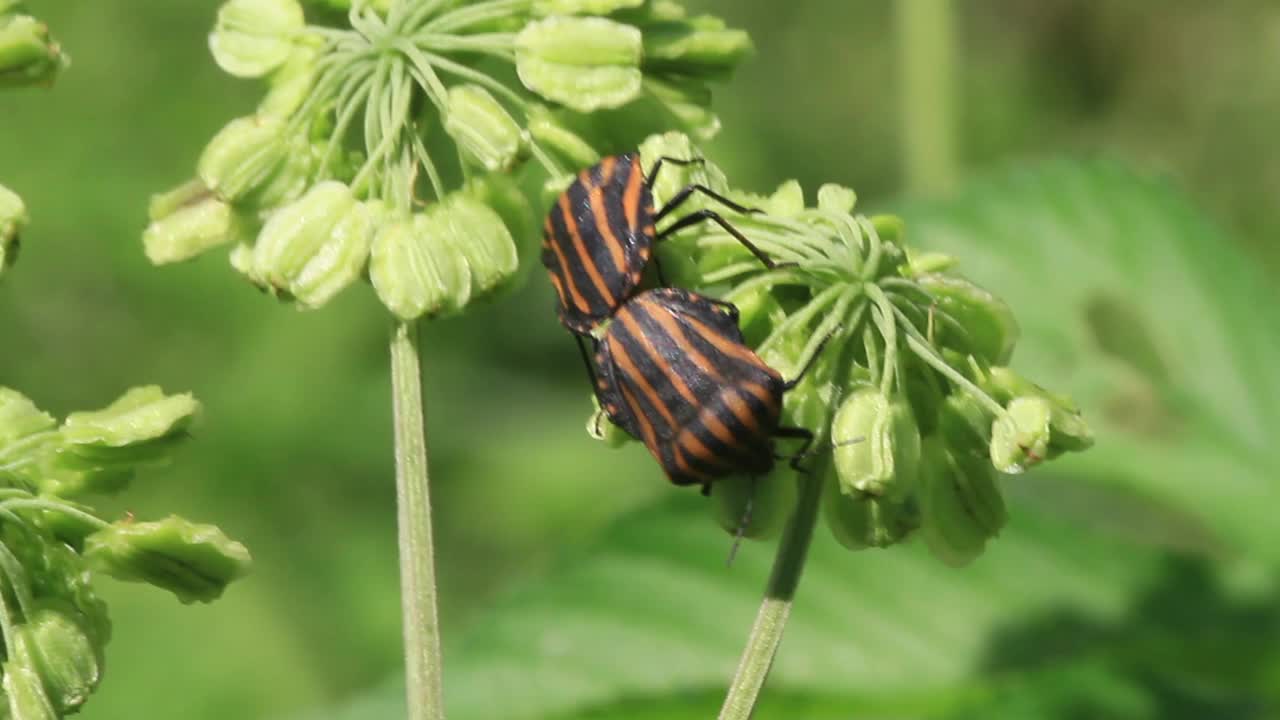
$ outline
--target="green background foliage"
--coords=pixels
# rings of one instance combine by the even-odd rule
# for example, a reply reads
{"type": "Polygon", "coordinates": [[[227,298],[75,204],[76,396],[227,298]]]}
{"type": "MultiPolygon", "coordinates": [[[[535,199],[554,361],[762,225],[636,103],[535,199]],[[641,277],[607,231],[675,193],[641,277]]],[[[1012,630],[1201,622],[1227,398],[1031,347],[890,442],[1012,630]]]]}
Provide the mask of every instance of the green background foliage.
{"type": "MultiPolygon", "coordinates": [[[[1280,322],[1275,314],[1280,165],[1270,147],[1280,106],[1275,4],[1058,0],[964,4],[957,16],[955,133],[962,188],[946,198],[904,195],[893,3],[826,0],[786,3],[690,2],[752,32],[759,53],[717,97],[725,129],[709,150],[738,186],[767,190],[785,178],[852,185],[866,208],[903,211],[912,244],[959,255],[962,271],[1011,302],[1025,330],[1013,367],[1074,394],[1096,427],[1097,448],[1004,484],[1012,498],[1010,528],[971,569],[951,570],[911,546],[850,555],[821,531],[760,717],[1103,717],[1136,718],[1268,717],[1280,704],[1279,455],[1271,436],[1280,423],[1280,322]]],[[[33,218],[21,261],[0,286],[0,378],[55,413],[103,404],[137,383],[196,393],[206,407],[197,438],[170,469],[150,472],[118,510],[149,517],[174,512],[215,522],[253,549],[256,572],[212,606],[185,607],[148,588],[102,582],[116,622],[103,686],[81,717],[288,718],[394,718],[400,657],[385,313],[369,293],[347,293],[321,312],[302,313],[263,297],[225,268],[220,252],[175,267],[150,268],[139,245],[148,197],[188,171],[208,136],[256,102],[255,85],[222,76],[205,49],[215,5],[142,0],[129,5],[33,2],[74,58],[55,88],[0,95],[0,179],[25,197],[33,218]]],[[[582,432],[590,404],[575,347],[555,322],[550,290],[537,272],[519,293],[426,328],[424,356],[445,634],[447,699],[456,718],[681,718],[713,715],[754,612],[773,548],[750,543],[730,570],[722,565],[730,540],[714,526],[703,498],[670,489],[641,447],[609,450],[582,432]]]]}

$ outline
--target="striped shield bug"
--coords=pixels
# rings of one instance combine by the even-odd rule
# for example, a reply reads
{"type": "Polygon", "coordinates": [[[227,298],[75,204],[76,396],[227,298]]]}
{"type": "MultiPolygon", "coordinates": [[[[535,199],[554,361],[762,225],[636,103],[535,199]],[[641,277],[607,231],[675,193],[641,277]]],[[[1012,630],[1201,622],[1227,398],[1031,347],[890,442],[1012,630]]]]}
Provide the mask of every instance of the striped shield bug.
{"type": "Polygon", "coordinates": [[[821,346],[795,380],[786,381],[744,344],[735,306],[674,287],[644,291],[619,308],[597,344],[593,360],[595,389],[604,412],[612,421],[644,444],[676,485],[702,485],[705,495],[714,479],[736,473],[766,475],[774,466],[773,438],[795,438],[805,441],[792,466],[814,438],[810,430],[780,425],[783,395],[798,383],[820,353],[821,346]]]}
{"type": "Polygon", "coordinates": [[[717,223],[771,269],[778,265],[713,209],[701,209],[686,215],[658,232],[656,225],[687,202],[697,192],[738,213],[759,212],[742,206],[703,185],[694,184],[677,191],[661,209],[655,211],[651,188],[664,164],[689,165],[702,161],[663,157],[657,161],[647,177],[643,173],[639,153],[633,152],[604,158],[597,165],[580,172],[552,206],[545,220],[541,256],[558,298],[558,314],[562,324],[577,335],[586,335],[610,316],[633,294],[652,256],[654,244],[698,222],[711,221],[717,223]]]}

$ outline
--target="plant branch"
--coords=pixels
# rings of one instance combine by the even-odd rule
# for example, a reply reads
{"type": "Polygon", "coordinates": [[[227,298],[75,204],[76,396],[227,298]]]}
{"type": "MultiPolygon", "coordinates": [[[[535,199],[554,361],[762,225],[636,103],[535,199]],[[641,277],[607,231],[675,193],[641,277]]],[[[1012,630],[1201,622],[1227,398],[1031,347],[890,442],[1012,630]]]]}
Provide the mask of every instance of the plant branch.
{"type": "Polygon", "coordinates": [[[409,720],[439,720],[443,717],[441,660],[431,522],[425,425],[416,324],[400,323],[394,329],[391,344],[391,362],[395,442],[400,565],[405,664],[409,720]]]}
{"type": "MultiPolygon", "coordinates": [[[[831,452],[820,452],[818,461],[812,471],[799,476],[800,490],[795,512],[789,520],[780,542],[763,600],[718,720],[748,720],[752,715],[760,692],[767,678],[780,644],[804,567],[816,524],[822,495],[822,484],[833,458],[831,452]]],[[[853,343],[843,343],[844,350],[836,360],[833,381],[835,390],[830,407],[838,407],[847,382],[849,369],[852,364],[849,349],[853,343]]],[[[820,448],[829,443],[829,417],[815,432],[814,447],[820,448]]],[[[864,314],[866,303],[859,303],[846,332],[852,335],[864,314]]]]}

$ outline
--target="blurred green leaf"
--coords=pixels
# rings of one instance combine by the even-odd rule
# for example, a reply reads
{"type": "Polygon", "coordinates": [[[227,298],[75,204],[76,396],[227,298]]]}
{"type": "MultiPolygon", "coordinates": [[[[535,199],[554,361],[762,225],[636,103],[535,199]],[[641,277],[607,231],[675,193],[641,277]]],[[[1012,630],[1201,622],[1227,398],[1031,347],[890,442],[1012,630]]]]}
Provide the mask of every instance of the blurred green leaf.
{"type": "Polygon", "coordinates": [[[1057,470],[1101,483],[1125,486],[1174,507],[1203,523],[1230,552],[1276,563],[1280,558],[1271,508],[1280,507],[1280,453],[1272,438],[1280,417],[1280,325],[1273,311],[1278,296],[1256,266],[1181,194],[1166,183],[1135,174],[1117,163],[1059,161],[1001,172],[972,184],[956,198],[906,210],[909,239],[921,248],[946,251],[961,259],[960,269],[1012,305],[1025,336],[1011,365],[1028,376],[1048,379],[1078,400],[1099,441],[1092,451],[1060,460],[1057,470]]]}

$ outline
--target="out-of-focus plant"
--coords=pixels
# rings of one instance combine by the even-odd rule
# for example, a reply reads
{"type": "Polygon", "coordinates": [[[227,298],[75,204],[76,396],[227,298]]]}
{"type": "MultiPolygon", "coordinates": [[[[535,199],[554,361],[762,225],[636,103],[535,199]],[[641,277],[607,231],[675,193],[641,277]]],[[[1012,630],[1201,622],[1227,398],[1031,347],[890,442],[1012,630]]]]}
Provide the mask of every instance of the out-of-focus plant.
{"type": "Polygon", "coordinates": [[[105,648],[111,633],[106,607],[93,590],[94,575],[104,574],[126,581],[146,583],[173,593],[184,603],[213,601],[228,584],[246,573],[251,561],[245,546],[226,537],[217,526],[196,524],[175,515],[155,522],[138,522],[131,516],[110,522],[83,501],[92,494],[116,494],[127,488],[139,468],[164,463],[184,440],[200,406],[190,395],[167,395],[153,386],[135,388],[101,411],[71,413],[61,423],[14,390],[0,386],[0,633],[6,659],[1,667],[7,718],[57,718],[78,711],[100,682],[105,648]]]}
{"type": "MultiPolygon", "coordinates": [[[[98,573],[171,591],[184,603],[212,601],[250,568],[249,552],[215,526],[196,524],[175,515],[155,522],[137,522],[131,515],[111,522],[84,502],[86,496],[124,491],[140,467],[163,464],[186,438],[200,406],[190,394],[168,396],[155,386],[134,388],[103,410],[71,413],[61,423],[16,390],[0,385],[0,637],[4,659],[0,667],[0,716],[17,720],[47,720],[78,712],[101,681],[106,646],[112,632],[106,605],[96,594],[92,583],[98,573]]],[[[16,0],[0,0],[0,87],[49,84],[68,61],[41,22],[24,13],[16,0]]],[[[0,185],[0,274],[16,260],[19,236],[29,220],[21,197],[0,185]]]]}
{"type": "MultiPolygon", "coordinates": [[[[1031,383],[1008,367],[1019,331],[1009,306],[955,272],[956,258],[914,252],[905,244],[905,225],[896,217],[855,215],[856,195],[847,188],[827,184],[817,191],[817,207],[806,207],[800,185],[789,181],[768,198],[734,190],[714,163],[705,162],[672,169],[653,189],[658,204],[686,185],[699,184],[764,212],[736,217],[737,228],[782,265],[767,271],[723,228],[704,224],[682,232],[658,250],[670,283],[702,290],[738,306],[744,335],[767,363],[792,377],[818,353],[812,370],[787,398],[783,423],[814,430],[817,442],[808,473],[798,476],[783,464],[762,483],[726,480],[713,491],[720,519],[731,532],[749,516],[748,537],[770,536],[785,526],[766,596],[721,718],[748,718],[774,658],[820,509],[836,540],[851,550],[895,545],[918,531],[935,555],[953,566],[972,562],[1007,521],[998,481],[999,474],[1019,474],[1037,463],[1092,446],[1092,433],[1072,400],[1031,383]]],[[[673,133],[649,138],[640,149],[649,167],[660,157],[698,158],[702,155],[687,136],[673,133]]],[[[588,428],[609,426],[592,420],[588,428]]]]}
{"type": "Polygon", "coordinates": [[[318,308],[364,277],[396,321],[391,342],[406,667],[411,718],[443,717],[425,440],[416,321],[461,312],[472,302],[512,286],[536,249],[538,218],[527,196],[559,191],[575,171],[654,132],[679,127],[707,138],[719,125],[709,107],[709,82],[726,77],[751,47],[746,35],[709,16],[692,17],[673,0],[330,0],[305,7],[297,0],[228,0],[220,9],[208,44],[219,67],[235,77],[264,79],[268,87],[255,113],[230,121],[203,149],[193,179],[153,198],[143,240],[147,255],[156,264],[180,261],[227,244],[234,269],[268,293],[304,308],[318,308]]]}

